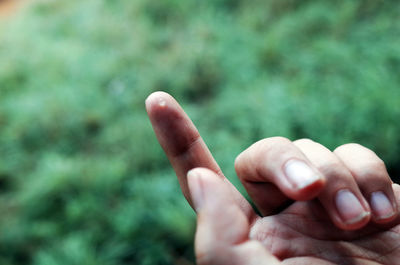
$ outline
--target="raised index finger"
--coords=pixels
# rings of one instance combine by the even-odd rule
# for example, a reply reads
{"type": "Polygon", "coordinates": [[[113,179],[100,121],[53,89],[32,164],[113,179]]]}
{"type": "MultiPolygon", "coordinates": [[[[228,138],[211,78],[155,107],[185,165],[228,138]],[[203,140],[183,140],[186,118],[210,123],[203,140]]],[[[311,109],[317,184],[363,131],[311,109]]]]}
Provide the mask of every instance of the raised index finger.
{"type": "Polygon", "coordinates": [[[176,173],[183,193],[188,202],[192,205],[186,177],[189,170],[199,167],[208,168],[216,173],[231,187],[232,195],[248,217],[254,214],[250,205],[244,198],[225,177],[200,135],[193,123],[174,98],[165,92],[155,92],[148,97],[146,101],[146,108],[151,122],[157,138],[160,144],[164,150],[176,173]]]}

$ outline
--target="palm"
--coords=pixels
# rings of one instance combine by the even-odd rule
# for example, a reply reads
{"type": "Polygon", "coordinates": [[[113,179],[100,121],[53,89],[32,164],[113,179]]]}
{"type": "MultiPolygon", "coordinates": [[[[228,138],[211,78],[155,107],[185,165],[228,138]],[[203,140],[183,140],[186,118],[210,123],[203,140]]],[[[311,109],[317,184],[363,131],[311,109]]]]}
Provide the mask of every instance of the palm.
{"type": "Polygon", "coordinates": [[[320,264],[400,264],[400,252],[396,250],[400,249],[400,223],[398,220],[390,226],[383,229],[371,224],[360,230],[354,231],[344,231],[339,229],[334,226],[318,201],[315,200],[310,202],[297,202],[279,214],[257,219],[251,227],[250,237],[259,241],[273,254],[279,258],[285,264],[310,264],[310,262],[320,264]]]}

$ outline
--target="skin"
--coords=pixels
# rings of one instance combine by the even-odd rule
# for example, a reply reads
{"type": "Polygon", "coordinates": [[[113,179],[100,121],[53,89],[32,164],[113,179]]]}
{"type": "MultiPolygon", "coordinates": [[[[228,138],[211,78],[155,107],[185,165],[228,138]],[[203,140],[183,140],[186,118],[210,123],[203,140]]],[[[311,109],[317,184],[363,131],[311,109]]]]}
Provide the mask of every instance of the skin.
{"type": "Polygon", "coordinates": [[[400,264],[400,219],[398,213],[398,206],[400,199],[400,186],[391,182],[383,162],[370,150],[357,144],[348,144],[339,147],[332,152],[321,145],[308,139],[302,139],[293,142],[280,136],[262,140],[254,144],[237,157],[235,164],[235,169],[246,190],[262,216],[257,215],[251,206],[229,181],[224,176],[192,122],[179,105],[171,96],[163,92],[155,92],[146,99],[146,108],[157,138],[176,172],[184,196],[197,213],[198,219],[195,246],[197,261],[199,265],[218,264],[272,264],[288,264],[292,265],[311,264],[344,264],[353,265],[400,264]],[[290,165],[294,173],[303,172],[300,180],[307,176],[306,181],[292,182],[293,178],[288,177],[290,165]],[[387,200],[373,201],[377,194],[384,194],[387,200]],[[338,194],[353,194],[338,202],[338,194]],[[358,207],[350,207],[350,201],[358,201],[358,207]],[[339,205],[347,207],[344,215],[339,205]],[[385,209],[378,209],[376,205],[386,205],[385,209]]]}

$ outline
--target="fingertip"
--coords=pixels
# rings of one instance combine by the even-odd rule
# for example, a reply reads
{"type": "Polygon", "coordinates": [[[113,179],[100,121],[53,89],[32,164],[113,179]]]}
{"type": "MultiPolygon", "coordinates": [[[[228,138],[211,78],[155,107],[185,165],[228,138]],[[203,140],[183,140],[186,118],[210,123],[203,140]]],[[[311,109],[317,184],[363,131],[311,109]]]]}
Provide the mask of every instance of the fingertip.
{"type": "Polygon", "coordinates": [[[388,216],[388,218],[377,218],[373,216],[372,219],[374,223],[382,227],[391,227],[400,223],[400,211],[399,207],[400,203],[400,185],[396,183],[392,183],[392,187],[394,195],[394,199],[393,206],[394,212],[393,216],[388,216]]]}
{"type": "Polygon", "coordinates": [[[336,192],[334,199],[335,207],[329,209],[333,218],[333,222],[337,225],[336,226],[344,230],[356,230],[362,228],[368,224],[372,217],[371,210],[367,202],[363,196],[354,191],[347,189],[341,189],[336,192]]]}
{"type": "Polygon", "coordinates": [[[187,174],[188,182],[188,183],[192,183],[193,186],[198,184],[201,183],[201,185],[210,185],[211,182],[213,186],[216,182],[217,182],[221,181],[219,176],[213,171],[209,169],[201,167],[190,169],[187,174]]]}
{"type": "Polygon", "coordinates": [[[196,169],[198,168],[190,170],[187,174],[187,178],[189,191],[190,193],[191,201],[196,212],[197,212],[203,207],[204,201],[204,189],[202,183],[202,175],[200,170],[196,169]]]}
{"type": "Polygon", "coordinates": [[[330,213],[330,218],[335,226],[342,230],[347,231],[353,231],[361,229],[369,224],[372,219],[372,215],[370,211],[365,211],[363,212],[358,216],[350,220],[346,220],[338,213],[334,211],[330,213]]]}
{"type": "Polygon", "coordinates": [[[226,182],[218,175],[213,171],[209,169],[205,168],[198,167],[190,170],[187,174],[187,179],[191,198],[197,212],[201,208],[214,208],[223,205],[236,205],[236,201],[232,197],[231,188],[230,183],[226,182]]]}
{"type": "Polygon", "coordinates": [[[364,227],[370,222],[371,218],[371,213],[369,212],[365,212],[356,219],[355,219],[350,222],[345,222],[339,217],[334,221],[335,225],[339,228],[343,230],[351,231],[358,230],[364,227]]]}
{"type": "Polygon", "coordinates": [[[313,182],[308,184],[308,185],[298,189],[291,190],[287,195],[292,199],[298,201],[306,201],[314,199],[323,191],[325,186],[326,182],[325,178],[322,177],[317,179],[313,182]]]}
{"type": "Polygon", "coordinates": [[[397,217],[398,213],[398,207],[395,199],[391,190],[385,192],[383,191],[376,191],[370,194],[370,206],[373,214],[372,218],[375,223],[382,224],[388,223],[392,221],[397,217]]]}
{"type": "Polygon", "coordinates": [[[248,235],[248,221],[246,216],[232,196],[230,186],[224,181],[212,170],[205,168],[196,168],[189,171],[187,175],[190,192],[199,218],[198,229],[203,232],[197,233],[197,242],[209,242],[209,238],[205,240],[209,234],[218,239],[221,243],[236,244],[243,241],[248,235]]]}
{"type": "Polygon", "coordinates": [[[148,112],[150,112],[156,108],[158,109],[162,109],[167,107],[168,103],[175,101],[173,97],[169,94],[165,92],[161,91],[157,91],[150,94],[145,101],[145,105],[148,112]]]}
{"type": "Polygon", "coordinates": [[[373,217],[372,219],[374,223],[379,224],[386,224],[390,223],[395,220],[399,217],[398,213],[394,213],[394,214],[385,218],[377,218],[373,217]]]}

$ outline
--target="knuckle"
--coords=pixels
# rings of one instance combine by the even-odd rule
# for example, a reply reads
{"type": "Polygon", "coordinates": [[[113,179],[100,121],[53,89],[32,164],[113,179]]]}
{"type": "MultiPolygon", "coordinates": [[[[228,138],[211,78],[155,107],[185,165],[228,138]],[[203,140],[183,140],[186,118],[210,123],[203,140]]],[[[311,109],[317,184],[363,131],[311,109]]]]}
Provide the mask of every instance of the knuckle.
{"type": "Polygon", "coordinates": [[[292,142],[288,139],[284,137],[277,136],[263,139],[255,143],[236,157],[234,164],[235,165],[235,169],[239,176],[243,175],[247,172],[252,171],[251,168],[252,167],[263,163],[264,159],[280,153],[284,153],[292,149],[292,142]]]}
{"type": "Polygon", "coordinates": [[[236,157],[234,162],[235,168],[238,167],[240,167],[244,162],[246,156],[248,155],[249,151],[247,150],[245,150],[236,157]]]}
{"type": "Polygon", "coordinates": [[[354,169],[355,173],[358,177],[359,179],[367,182],[377,180],[377,179],[384,180],[388,179],[388,176],[385,164],[381,159],[375,159],[377,160],[369,161],[365,161],[359,164],[357,168],[354,169]]]}
{"type": "Polygon", "coordinates": [[[368,161],[366,164],[366,167],[373,171],[386,171],[386,166],[383,160],[379,158],[372,161],[368,161]]]}
{"type": "Polygon", "coordinates": [[[337,153],[346,152],[350,150],[355,150],[366,149],[365,147],[357,143],[347,143],[345,144],[344,144],[335,148],[334,153],[337,153]]]}
{"type": "Polygon", "coordinates": [[[301,144],[299,145],[306,144],[311,144],[315,143],[314,141],[308,138],[303,138],[299,139],[293,142],[296,144],[301,144]]]}
{"type": "Polygon", "coordinates": [[[387,185],[391,183],[391,181],[385,165],[384,161],[377,156],[375,152],[359,144],[355,143],[349,143],[340,146],[336,148],[334,152],[343,160],[344,159],[348,160],[349,169],[358,182],[362,185],[369,185],[371,182],[374,185],[387,185]]]}
{"type": "Polygon", "coordinates": [[[247,161],[248,153],[250,151],[244,151],[236,157],[234,164],[234,167],[239,179],[243,179],[241,178],[246,175],[246,173],[248,170],[249,163],[245,162],[247,161]]]}
{"type": "Polygon", "coordinates": [[[264,138],[266,139],[262,140],[263,141],[270,144],[288,143],[292,142],[288,139],[288,138],[280,136],[273,136],[275,137],[264,138]]]}
{"type": "Polygon", "coordinates": [[[336,178],[340,177],[345,176],[347,175],[343,165],[338,161],[334,160],[333,161],[329,161],[317,166],[320,172],[324,175],[328,177],[332,177],[336,178]]]}
{"type": "Polygon", "coordinates": [[[287,146],[292,145],[292,142],[288,139],[284,137],[276,136],[278,137],[273,137],[264,139],[259,142],[257,150],[261,150],[262,153],[267,152],[268,152],[273,149],[279,148],[287,146]]]}

